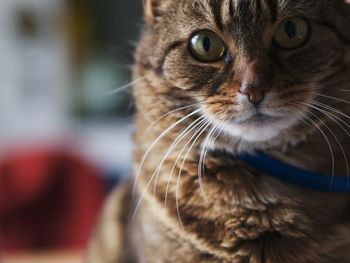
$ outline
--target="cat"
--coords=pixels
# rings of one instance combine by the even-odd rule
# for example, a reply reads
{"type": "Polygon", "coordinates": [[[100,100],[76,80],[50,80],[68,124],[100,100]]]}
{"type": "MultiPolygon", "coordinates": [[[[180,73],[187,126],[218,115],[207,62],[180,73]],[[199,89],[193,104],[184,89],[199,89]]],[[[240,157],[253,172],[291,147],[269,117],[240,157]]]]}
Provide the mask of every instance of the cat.
{"type": "Polygon", "coordinates": [[[252,154],[259,151],[296,167],[329,175],[330,183],[333,175],[349,175],[350,125],[350,5],[344,0],[144,0],[146,26],[138,46],[135,57],[133,93],[137,108],[135,133],[134,182],[129,181],[118,187],[108,200],[88,252],[87,263],[162,262],[305,263],[350,263],[350,196],[343,193],[330,193],[304,188],[274,178],[240,160],[237,156],[244,153],[252,154]]]}

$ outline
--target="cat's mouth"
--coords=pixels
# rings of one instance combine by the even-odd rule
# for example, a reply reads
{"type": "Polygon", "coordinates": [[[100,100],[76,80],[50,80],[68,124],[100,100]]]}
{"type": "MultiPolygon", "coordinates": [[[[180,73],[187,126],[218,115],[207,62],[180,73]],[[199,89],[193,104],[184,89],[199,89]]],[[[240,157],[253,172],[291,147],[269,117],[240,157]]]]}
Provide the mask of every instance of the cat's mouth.
{"type": "Polygon", "coordinates": [[[271,116],[260,112],[255,113],[248,115],[250,116],[245,116],[245,117],[233,120],[233,122],[239,125],[266,125],[273,124],[282,120],[282,117],[271,116]]]}
{"type": "Polygon", "coordinates": [[[283,131],[291,127],[296,123],[297,123],[297,119],[291,116],[287,117],[277,116],[270,115],[264,112],[255,111],[247,115],[237,118],[237,117],[227,122],[223,125],[223,129],[226,133],[250,142],[261,142],[270,140],[280,135],[282,131],[283,131]]]}

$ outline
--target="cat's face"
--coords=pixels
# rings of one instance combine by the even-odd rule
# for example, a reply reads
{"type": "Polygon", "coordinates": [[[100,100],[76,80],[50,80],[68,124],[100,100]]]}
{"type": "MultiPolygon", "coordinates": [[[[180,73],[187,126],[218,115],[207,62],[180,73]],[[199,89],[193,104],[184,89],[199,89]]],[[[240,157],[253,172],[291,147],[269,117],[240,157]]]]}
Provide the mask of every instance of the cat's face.
{"type": "Polygon", "coordinates": [[[196,103],[205,117],[221,127],[226,133],[250,142],[258,142],[271,140],[299,123],[305,112],[310,108],[306,105],[321,99],[320,94],[330,94],[340,87],[344,88],[342,72],[348,67],[347,54],[350,42],[350,25],[349,6],[342,0],[177,0],[148,0],[149,21],[148,40],[152,47],[148,55],[148,62],[167,87],[175,90],[173,99],[177,104],[196,103]]]}

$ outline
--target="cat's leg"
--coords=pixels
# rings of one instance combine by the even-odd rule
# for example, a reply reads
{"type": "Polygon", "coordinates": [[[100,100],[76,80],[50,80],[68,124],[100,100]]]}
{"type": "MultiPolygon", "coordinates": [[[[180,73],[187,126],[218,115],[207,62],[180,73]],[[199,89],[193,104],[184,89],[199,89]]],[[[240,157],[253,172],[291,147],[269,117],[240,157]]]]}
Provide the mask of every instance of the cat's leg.
{"type": "Polygon", "coordinates": [[[112,193],[108,199],[102,212],[101,218],[88,248],[86,260],[87,263],[129,263],[136,262],[133,258],[130,246],[128,240],[128,225],[131,206],[131,200],[132,182],[126,182],[120,186],[112,193]]]}

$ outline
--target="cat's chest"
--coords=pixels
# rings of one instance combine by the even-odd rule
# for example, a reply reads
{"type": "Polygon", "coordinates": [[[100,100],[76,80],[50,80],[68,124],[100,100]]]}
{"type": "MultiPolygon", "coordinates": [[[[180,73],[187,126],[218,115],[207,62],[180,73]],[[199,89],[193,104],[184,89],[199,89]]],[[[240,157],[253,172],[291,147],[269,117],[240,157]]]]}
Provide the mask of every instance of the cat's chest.
{"type": "MultiPolygon", "coordinates": [[[[162,218],[158,210],[150,207],[146,207],[143,214],[142,222],[137,230],[143,233],[144,241],[142,248],[142,256],[144,260],[140,261],[146,263],[150,262],[169,263],[173,262],[190,263],[194,262],[213,263],[260,263],[264,262],[275,263],[315,262],[320,263],[341,262],[343,261],[329,261],[325,258],[322,259],[313,253],[317,244],[302,234],[293,236],[284,235],[282,231],[283,226],[281,224],[281,233],[277,230],[273,231],[264,228],[263,218],[252,214],[232,217],[232,221],[227,221],[225,226],[219,226],[219,223],[212,225],[205,223],[203,219],[197,219],[196,224],[197,228],[195,230],[192,225],[179,226],[174,221],[162,218]],[[300,251],[292,255],[292,251],[300,251]],[[260,230],[257,226],[261,226],[260,230]]],[[[329,235],[328,231],[324,231],[324,239],[326,240],[329,235]]]]}
{"type": "MultiPolygon", "coordinates": [[[[144,225],[149,232],[146,236],[153,236],[155,245],[161,243],[170,251],[180,251],[173,256],[180,257],[185,254],[192,256],[176,261],[161,261],[159,262],[262,262],[261,253],[272,253],[269,249],[284,244],[280,249],[286,256],[290,252],[287,248],[292,246],[296,249],[311,248],[314,244],[309,242],[307,236],[313,234],[322,222],[314,224],[309,212],[315,208],[311,202],[299,204],[300,196],[294,198],[279,193],[293,192],[290,186],[277,181],[255,173],[241,164],[225,159],[209,157],[205,163],[205,169],[199,181],[196,162],[187,164],[183,166],[180,180],[174,182],[174,189],[171,185],[168,190],[166,208],[164,204],[165,190],[160,187],[157,191],[156,201],[150,198],[150,206],[143,215],[147,214],[149,219],[144,225]],[[157,235],[149,234],[158,231],[157,235]],[[192,261],[187,261],[190,257],[192,261]]],[[[282,261],[285,262],[302,262],[301,260],[295,261],[282,261]]],[[[312,216],[321,216],[321,212],[312,216]]]]}

